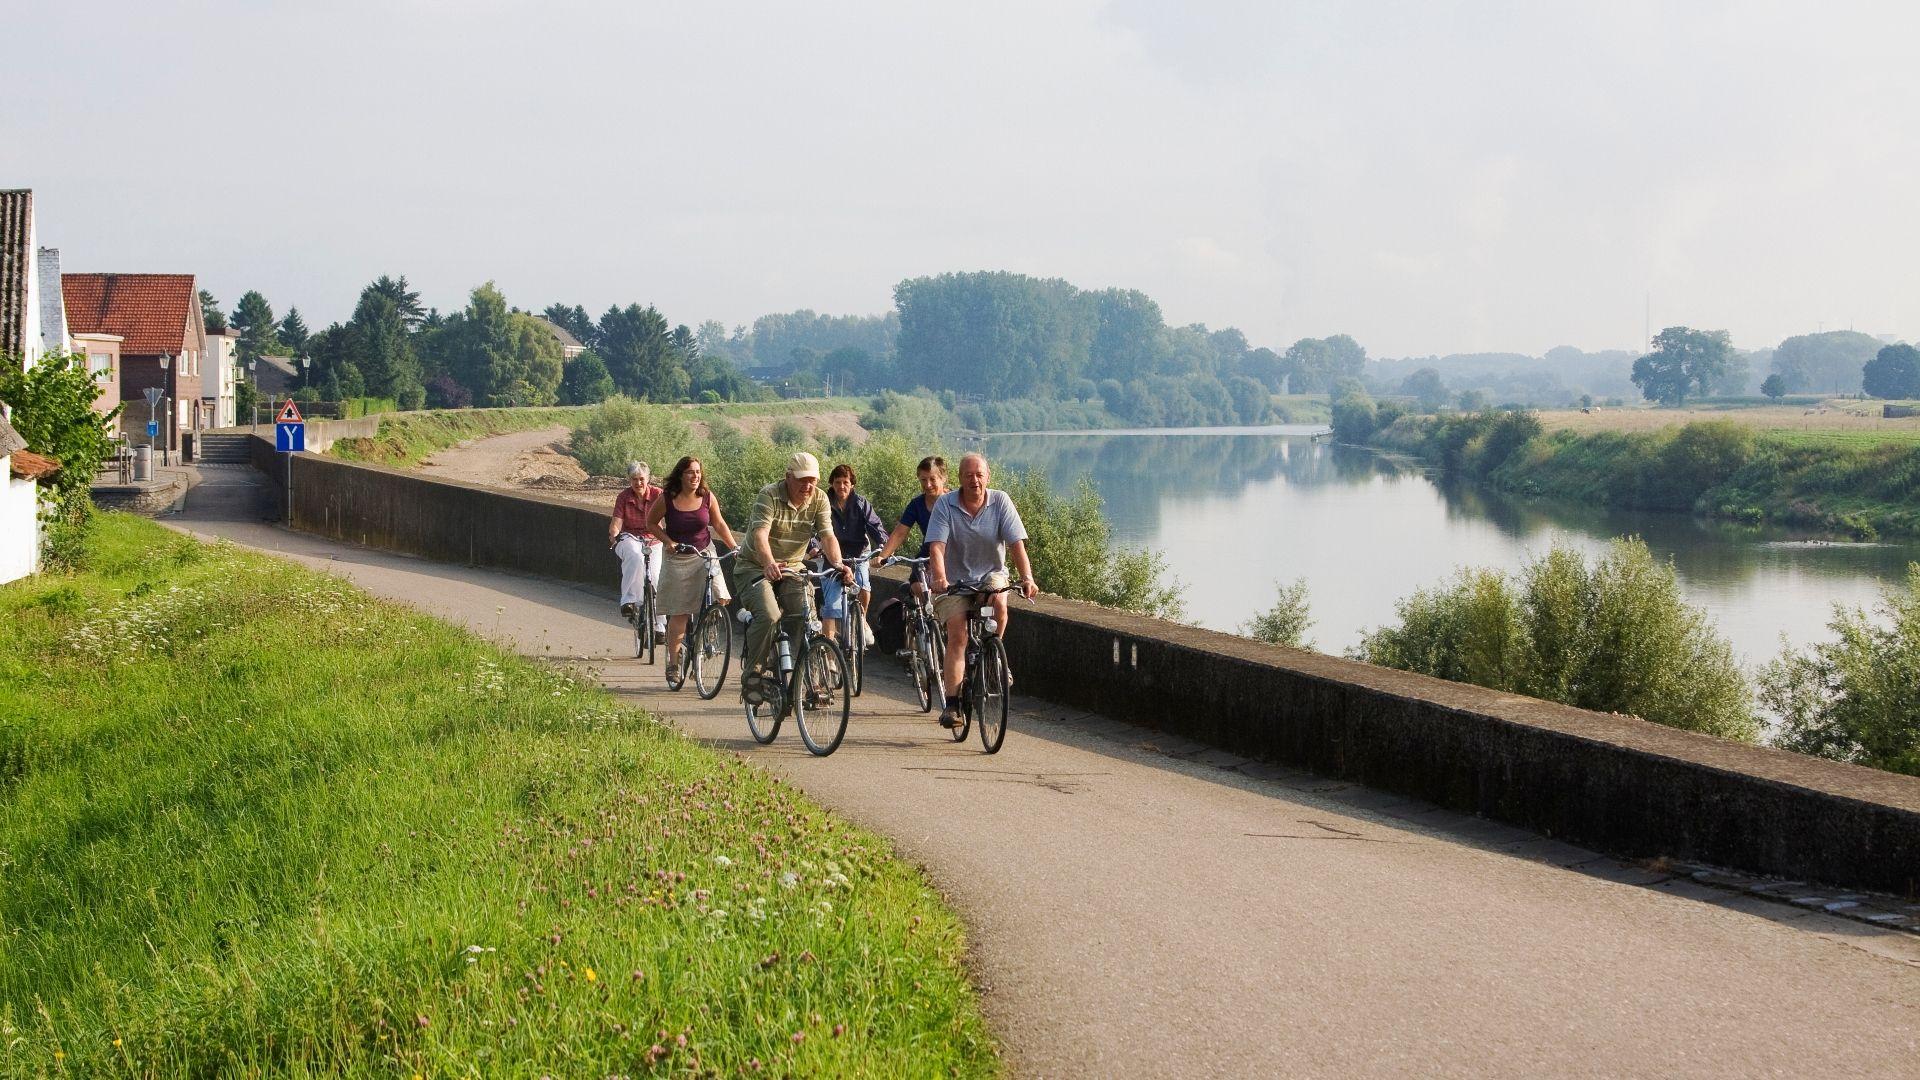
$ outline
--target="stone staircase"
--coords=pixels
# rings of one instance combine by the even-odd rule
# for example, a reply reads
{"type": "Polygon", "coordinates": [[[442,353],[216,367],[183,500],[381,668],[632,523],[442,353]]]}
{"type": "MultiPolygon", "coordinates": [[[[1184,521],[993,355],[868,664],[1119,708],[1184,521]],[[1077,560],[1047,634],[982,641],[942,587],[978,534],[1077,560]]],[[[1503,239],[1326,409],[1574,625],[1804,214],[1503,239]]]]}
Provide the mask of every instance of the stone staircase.
{"type": "Polygon", "coordinates": [[[201,433],[196,437],[195,460],[201,464],[251,464],[251,453],[248,443],[251,435],[241,434],[201,433]]]}

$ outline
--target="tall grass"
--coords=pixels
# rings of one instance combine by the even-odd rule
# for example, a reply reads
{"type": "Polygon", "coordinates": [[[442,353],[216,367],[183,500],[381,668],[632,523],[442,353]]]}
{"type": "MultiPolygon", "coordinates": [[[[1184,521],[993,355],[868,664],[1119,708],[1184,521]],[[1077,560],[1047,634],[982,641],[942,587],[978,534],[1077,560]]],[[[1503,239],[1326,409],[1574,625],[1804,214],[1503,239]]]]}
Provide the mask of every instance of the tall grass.
{"type": "Polygon", "coordinates": [[[418,411],[383,415],[375,437],[336,440],[329,450],[333,456],[397,468],[411,467],[438,452],[474,438],[536,429],[577,420],[585,410],[578,407],[541,407],[418,411]]]}
{"type": "Polygon", "coordinates": [[[961,930],[920,876],[893,858],[881,840],[837,821],[766,773],[701,748],[594,687],[490,647],[472,635],[367,597],[340,581],[225,546],[205,547],[135,518],[106,514],[90,542],[87,572],[0,587],[8,644],[0,660],[0,1072],[9,1075],[608,1075],[613,1074],[988,1075],[998,1067],[963,971],[961,930]]]}

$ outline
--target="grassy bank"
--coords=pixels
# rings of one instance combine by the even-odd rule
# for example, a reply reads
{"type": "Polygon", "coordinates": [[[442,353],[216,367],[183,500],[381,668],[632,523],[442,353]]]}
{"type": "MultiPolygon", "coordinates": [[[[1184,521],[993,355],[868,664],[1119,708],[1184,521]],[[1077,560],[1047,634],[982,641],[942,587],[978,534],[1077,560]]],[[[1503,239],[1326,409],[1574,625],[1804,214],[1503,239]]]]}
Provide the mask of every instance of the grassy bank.
{"type": "Polygon", "coordinates": [[[9,1075],[607,1075],[611,1074],[982,1075],[999,1069],[961,965],[962,931],[923,881],[874,837],[836,821],[767,774],[694,745],[602,692],[319,574],[226,547],[201,546],[136,518],[106,514],[90,542],[85,572],[0,587],[0,869],[0,1072],[9,1075]]]}
{"type": "Polygon", "coordinates": [[[1372,444],[1417,456],[1451,474],[1482,480],[1514,493],[1577,499],[1597,505],[1700,513],[1744,522],[1788,524],[1861,538],[1882,534],[1920,536],[1920,443],[1907,432],[1765,430],[1729,420],[1703,420],[1646,431],[1547,431],[1528,413],[1402,418],[1372,435],[1372,444]]]}

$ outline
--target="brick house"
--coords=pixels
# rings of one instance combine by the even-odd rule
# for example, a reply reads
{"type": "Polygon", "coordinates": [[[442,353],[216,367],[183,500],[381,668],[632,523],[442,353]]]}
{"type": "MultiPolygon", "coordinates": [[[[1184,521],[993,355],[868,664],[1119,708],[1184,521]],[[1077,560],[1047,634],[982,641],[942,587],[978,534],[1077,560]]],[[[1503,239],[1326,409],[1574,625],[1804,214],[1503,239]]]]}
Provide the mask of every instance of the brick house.
{"type": "Polygon", "coordinates": [[[155,446],[178,451],[182,434],[213,427],[215,405],[206,400],[205,383],[214,373],[204,370],[205,332],[193,274],[82,273],[61,275],[68,326],[74,335],[119,335],[119,401],[125,405],[120,422],[133,445],[147,444],[146,425],[150,417],[144,389],[157,386],[166,393],[165,412],[150,418],[159,422],[159,435],[152,441],[155,446]]]}

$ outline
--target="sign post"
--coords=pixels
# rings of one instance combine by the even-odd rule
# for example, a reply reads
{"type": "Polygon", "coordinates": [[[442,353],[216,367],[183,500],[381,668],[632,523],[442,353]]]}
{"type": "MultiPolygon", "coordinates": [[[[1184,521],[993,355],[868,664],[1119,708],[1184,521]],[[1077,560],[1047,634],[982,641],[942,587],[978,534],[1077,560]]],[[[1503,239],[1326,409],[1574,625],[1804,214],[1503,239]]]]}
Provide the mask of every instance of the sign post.
{"type": "Polygon", "coordinates": [[[294,401],[288,398],[282,407],[275,422],[275,434],[276,450],[283,454],[286,464],[285,481],[286,520],[290,525],[292,517],[291,455],[295,453],[304,452],[304,422],[294,401]]]}

